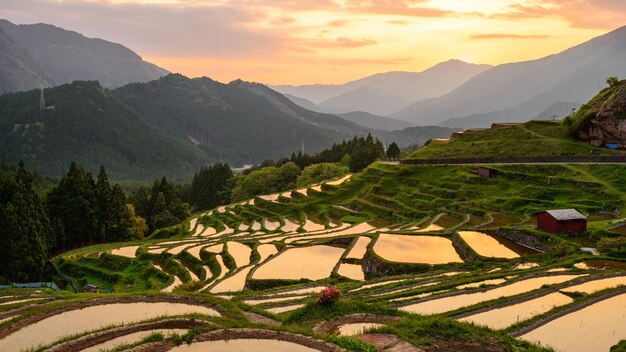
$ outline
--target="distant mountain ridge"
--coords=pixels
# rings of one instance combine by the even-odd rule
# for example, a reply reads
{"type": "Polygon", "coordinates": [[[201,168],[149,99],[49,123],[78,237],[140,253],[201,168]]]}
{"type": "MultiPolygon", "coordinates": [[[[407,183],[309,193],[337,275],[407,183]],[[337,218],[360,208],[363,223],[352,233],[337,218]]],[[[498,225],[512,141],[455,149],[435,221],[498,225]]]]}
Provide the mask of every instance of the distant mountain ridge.
{"type": "Polygon", "coordinates": [[[331,113],[343,113],[355,111],[363,111],[378,115],[386,115],[399,111],[413,102],[446,94],[466,81],[492,67],[488,65],[471,64],[458,60],[450,60],[439,64],[421,72],[389,72],[377,74],[339,85],[272,86],[272,88],[282,93],[309,100],[320,107],[323,111],[331,113]]]}
{"type": "Polygon", "coordinates": [[[38,90],[0,95],[0,159],[14,164],[21,160],[43,175],[58,176],[63,174],[72,160],[93,171],[103,164],[111,176],[117,179],[150,179],[156,176],[189,177],[202,166],[217,161],[226,162],[234,166],[287,157],[302,148],[311,153],[330,147],[332,143],[369,133],[383,137],[399,138],[411,144],[419,144],[430,138],[449,135],[451,130],[440,127],[397,131],[391,134],[367,128],[333,115],[318,113],[304,109],[278,93],[263,85],[239,80],[224,84],[205,77],[192,79],[178,74],[171,74],[147,83],[133,83],[113,90],[103,87],[97,81],[78,81],[45,90],[47,108],[40,111],[38,90]]]}
{"type": "Polygon", "coordinates": [[[145,82],[156,79],[170,72],[148,62],[143,61],[141,57],[125,46],[100,39],[88,38],[79,33],[46,24],[17,25],[5,20],[0,20],[0,41],[6,42],[8,37],[15,44],[11,46],[4,46],[2,56],[28,57],[19,61],[29,63],[24,65],[18,64],[11,65],[12,79],[0,76],[0,93],[26,90],[71,82],[75,80],[98,80],[104,87],[113,88],[135,82],[145,82]]]}
{"type": "Polygon", "coordinates": [[[439,124],[445,126],[472,127],[485,127],[496,121],[524,121],[536,116],[556,102],[583,102],[592,98],[608,76],[626,77],[626,26],[559,53],[536,60],[499,65],[472,78],[451,92],[440,97],[419,101],[406,108],[389,116],[419,124],[439,124]]]}

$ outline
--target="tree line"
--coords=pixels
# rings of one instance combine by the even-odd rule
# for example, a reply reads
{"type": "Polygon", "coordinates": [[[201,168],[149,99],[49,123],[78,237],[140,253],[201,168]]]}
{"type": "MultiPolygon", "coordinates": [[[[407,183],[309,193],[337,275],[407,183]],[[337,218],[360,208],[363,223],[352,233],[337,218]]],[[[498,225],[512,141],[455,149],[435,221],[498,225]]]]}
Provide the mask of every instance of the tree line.
{"type": "Polygon", "coordinates": [[[32,176],[21,161],[16,170],[0,172],[0,282],[38,281],[50,275],[51,268],[47,267],[49,258],[59,253],[82,246],[104,243],[137,240],[142,239],[148,231],[178,223],[190,215],[189,206],[181,202],[173,186],[164,179],[155,182],[151,189],[141,188],[130,200],[119,184],[111,184],[103,166],[96,177],[76,163],[72,163],[67,173],[41,198],[34,190],[32,176]]]}

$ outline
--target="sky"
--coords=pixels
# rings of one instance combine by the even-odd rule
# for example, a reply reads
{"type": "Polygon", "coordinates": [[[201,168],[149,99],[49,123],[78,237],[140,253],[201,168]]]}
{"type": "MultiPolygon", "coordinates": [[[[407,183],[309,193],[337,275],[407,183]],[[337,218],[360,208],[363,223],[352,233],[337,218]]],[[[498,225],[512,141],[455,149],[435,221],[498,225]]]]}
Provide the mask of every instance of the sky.
{"type": "Polygon", "coordinates": [[[125,45],[149,61],[169,70],[193,77],[206,76],[225,83],[238,78],[270,84],[338,84],[381,72],[396,71],[419,72],[440,62],[455,59],[491,65],[535,59],[561,51],[626,24],[626,0],[253,0],[0,0],[0,17],[18,24],[46,23],[125,45]]]}

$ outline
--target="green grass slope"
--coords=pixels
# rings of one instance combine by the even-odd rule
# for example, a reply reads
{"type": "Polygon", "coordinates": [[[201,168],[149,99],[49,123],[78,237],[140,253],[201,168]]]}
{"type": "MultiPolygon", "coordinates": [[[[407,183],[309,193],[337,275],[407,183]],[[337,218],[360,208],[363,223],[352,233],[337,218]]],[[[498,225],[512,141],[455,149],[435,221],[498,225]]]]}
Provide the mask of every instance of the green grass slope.
{"type": "Polygon", "coordinates": [[[578,141],[569,136],[568,129],[558,122],[544,121],[531,121],[520,124],[500,124],[491,129],[481,130],[471,130],[461,133],[454,134],[449,141],[433,141],[425,147],[414,152],[407,158],[414,159],[449,158],[519,156],[598,155],[615,153],[606,149],[594,147],[584,142],[578,141]]]}

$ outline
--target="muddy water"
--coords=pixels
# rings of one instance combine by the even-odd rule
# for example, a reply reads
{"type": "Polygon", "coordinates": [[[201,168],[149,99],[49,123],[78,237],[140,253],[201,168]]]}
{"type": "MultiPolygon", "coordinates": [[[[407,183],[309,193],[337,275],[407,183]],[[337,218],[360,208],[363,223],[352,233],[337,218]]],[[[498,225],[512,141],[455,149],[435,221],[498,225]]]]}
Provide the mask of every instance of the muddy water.
{"type": "Polygon", "coordinates": [[[128,247],[123,247],[111,250],[111,254],[131,258],[135,258],[136,256],[135,254],[139,246],[126,246],[128,247]]]}
{"type": "Polygon", "coordinates": [[[225,265],[223,261],[223,259],[221,255],[217,255],[215,258],[219,265],[221,270],[219,275],[213,280],[206,285],[201,289],[198,291],[203,291],[207,289],[209,287],[215,282],[219,280],[224,277],[228,273],[228,269],[225,265]]]}
{"type": "Polygon", "coordinates": [[[443,237],[429,236],[416,236],[385,234],[381,234],[376,242],[374,246],[374,250],[378,255],[387,260],[397,262],[439,264],[463,262],[449,239],[443,237]]]}
{"type": "Polygon", "coordinates": [[[334,186],[340,185],[342,184],[350,179],[352,175],[347,175],[339,179],[332,181],[326,182],[326,184],[334,186]]]}
{"type": "Polygon", "coordinates": [[[260,222],[254,221],[250,227],[251,230],[256,231],[260,230],[262,226],[260,222]]]}
{"type": "Polygon", "coordinates": [[[162,334],[166,337],[173,334],[177,334],[181,335],[186,333],[189,330],[179,329],[158,329],[154,330],[144,331],[133,333],[119,337],[97,345],[81,350],[81,352],[98,352],[102,350],[107,350],[116,348],[118,346],[125,344],[130,344],[135,343],[140,341],[144,338],[150,335],[158,333],[162,334]]]}
{"type": "MultiPolygon", "coordinates": [[[[164,292],[168,293],[172,292],[175,288],[182,284],[182,282],[177,276],[173,276],[174,280],[174,282],[168,286],[161,290],[161,292],[164,292]]],[[[156,268],[164,272],[166,272],[160,266],[156,265],[155,266],[156,268]]]]}
{"type": "Polygon", "coordinates": [[[585,282],[585,283],[560,290],[566,292],[582,292],[588,294],[592,294],[599,291],[623,285],[626,285],[626,276],[622,276],[618,277],[608,278],[585,282]]]}
{"type": "Polygon", "coordinates": [[[235,259],[236,264],[238,268],[250,264],[250,257],[252,250],[251,248],[243,244],[236,242],[227,242],[228,253],[235,259]]]}
{"type": "Polygon", "coordinates": [[[265,260],[270,256],[277,253],[278,251],[275,245],[269,244],[262,244],[257,247],[257,250],[260,256],[260,261],[258,262],[262,262],[265,260]]]}
{"type": "Polygon", "coordinates": [[[345,336],[352,336],[362,334],[366,330],[381,327],[385,324],[373,323],[352,323],[350,324],[345,324],[338,327],[336,331],[339,334],[345,336]]]}
{"type": "Polygon", "coordinates": [[[444,227],[434,224],[430,224],[430,225],[424,228],[420,228],[416,229],[416,232],[428,232],[444,230],[444,227]]]}
{"type": "Polygon", "coordinates": [[[240,339],[239,339],[232,339],[234,340],[222,341],[214,341],[194,343],[190,345],[184,344],[169,351],[172,352],[204,352],[208,351],[215,352],[294,352],[314,352],[319,350],[314,349],[290,342],[275,340],[240,339]]]}
{"type": "Polygon", "coordinates": [[[250,271],[253,267],[249,267],[243,269],[232,276],[225,279],[219,283],[210,290],[211,293],[220,293],[232,291],[240,291],[244,288],[246,281],[247,276],[250,271]]]}
{"type": "Polygon", "coordinates": [[[483,285],[498,285],[503,283],[507,281],[504,279],[492,279],[490,280],[486,280],[467,284],[458,286],[456,288],[460,290],[465,289],[477,288],[483,285]]]}
{"type": "Polygon", "coordinates": [[[308,188],[303,188],[296,190],[296,192],[301,194],[305,196],[309,195],[308,194],[308,188]]]}
{"type": "Polygon", "coordinates": [[[216,235],[217,231],[215,228],[211,227],[206,227],[206,228],[201,234],[201,236],[205,237],[210,236],[216,235]]]}
{"type": "Polygon", "coordinates": [[[237,228],[238,231],[244,231],[248,230],[249,226],[250,225],[242,224],[244,223],[240,224],[237,228]]]}
{"type": "Polygon", "coordinates": [[[484,257],[493,257],[510,259],[519,257],[520,255],[505,245],[504,241],[500,241],[494,237],[484,233],[473,231],[459,231],[458,233],[463,240],[478,254],[484,257]]]}
{"type": "Polygon", "coordinates": [[[411,305],[399,308],[402,310],[413,313],[422,314],[437,314],[446,312],[502,297],[508,297],[532,291],[540,288],[544,285],[556,284],[568,281],[583,275],[557,275],[553,276],[541,277],[522,280],[505,286],[496,288],[482,292],[471,293],[441,298],[411,305]]]}
{"type": "Polygon", "coordinates": [[[562,352],[574,352],[607,351],[621,340],[626,338],[626,293],[604,300],[554,320],[520,337],[531,342],[539,342],[545,346],[550,346],[562,352]]]}
{"type": "Polygon", "coordinates": [[[252,276],[256,279],[291,279],[295,280],[305,278],[312,280],[318,280],[329,277],[333,269],[339,260],[345,249],[322,245],[289,249],[259,267],[252,276]]]}
{"type": "Polygon", "coordinates": [[[280,224],[281,223],[272,221],[266,220],[264,222],[264,228],[268,231],[272,231],[277,229],[280,225],[280,224]]]}
{"type": "Polygon", "coordinates": [[[534,263],[530,262],[532,263],[521,263],[514,267],[514,270],[525,270],[534,268],[539,267],[539,265],[538,263],[534,263]]]}
{"type": "Polygon", "coordinates": [[[180,254],[183,250],[191,246],[189,245],[191,244],[187,243],[186,243],[179,246],[174,247],[168,250],[168,253],[170,253],[174,255],[180,254]]]}
{"type": "Polygon", "coordinates": [[[216,244],[218,245],[214,245],[204,248],[205,251],[212,253],[221,253],[223,250],[224,245],[222,244],[216,244]]]}
{"type": "Polygon", "coordinates": [[[36,301],[46,299],[44,298],[30,298],[28,299],[21,299],[4,302],[0,303],[0,306],[5,305],[9,305],[22,303],[36,301]]]}
{"type": "Polygon", "coordinates": [[[272,308],[267,308],[266,310],[274,314],[278,314],[295,310],[305,306],[305,304],[298,304],[294,305],[284,306],[272,308]]]}
{"type": "Polygon", "coordinates": [[[392,280],[380,282],[373,283],[371,284],[367,284],[360,287],[351,291],[352,292],[356,292],[358,291],[376,287],[387,285],[394,283],[405,281],[405,279],[400,279],[396,280],[392,280]]]}
{"type": "Polygon", "coordinates": [[[353,264],[342,263],[339,268],[338,270],[338,274],[345,277],[352,279],[352,280],[361,281],[365,280],[364,274],[361,265],[353,264]]]}
{"type": "Polygon", "coordinates": [[[30,325],[0,340],[0,351],[17,351],[41,344],[48,344],[67,335],[74,334],[95,329],[113,324],[118,324],[136,322],[158,317],[197,313],[212,316],[219,316],[218,312],[212,309],[200,306],[176,303],[140,303],[119,303],[94,306],[62,313],[30,325]]]}
{"type": "Polygon", "coordinates": [[[264,200],[274,202],[278,200],[280,194],[270,194],[272,195],[267,195],[259,196],[259,198],[264,199],[264,200]]]}
{"type": "Polygon", "coordinates": [[[545,313],[556,307],[572,303],[573,299],[563,294],[556,292],[534,299],[517,304],[501,308],[495,309],[458,319],[464,322],[472,322],[479,325],[483,325],[493,329],[504,329],[514,324],[531,318],[537,315],[545,313]]]}
{"type": "Polygon", "coordinates": [[[297,230],[300,226],[300,225],[285,218],[284,220],[285,224],[281,229],[281,231],[286,232],[292,232],[297,230]]]}
{"type": "Polygon", "coordinates": [[[200,224],[198,224],[193,236],[198,236],[203,233],[205,229],[204,225],[200,224]]]}
{"type": "Polygon", "coordinates": [[[306,221],[303,227],[306,232],[310,232],[324,230],[325,228],[324,224],[317,223],[312,221],[308,219],[306,219],[306,221]]]}
{"type": "Polygon", "coordinates": [[[188,248],[187,247],[187,252],[193,256],[198,259],[201,259],[200,254],[201,249],[205,246],[207,245],[205,244],[201,244],[196,246],[195,246],[188,248]]]}
{"type": "Polygon", "coordinates": [[[320,185],[316,185],[318,186],[314,186],[310,187],[311,189],[315,191],[320,192],[322,191],[322,186],[320,185]]]}
{"type": "Polygon", "coordinates": [[[372,241],[369,237],[361,236],[359,238],[346,257],[346,258],[353,259],[362,259],[366,252],[368,244],[372,241]]]}
{"type": "Polygon", "coordinates": [[[323,232],[322,234],[308,235],[290,238],[285,243],[290,243],[301,240],[312,240],[328,238],[346,236],[365,233],[369,232],[376,229],[376,228],[367,223],[362,223],[360,224],[345,228],[345,227],[335,229],[327,232],[323,232]]]}
{"type": "Polygon", "coordinates": [[[277,291],[276,295],[282,295],[289,294],[293,295],[308,294],[318,293],[322,291],[328,287],[324,286],[315,286],[313,287],[309,287],[298,289],[289,290],[278,292],[277,291]]]}
{"type": "Polygon", "coordinates": [[[299,300],[305,299],[311,297],[308,295],[299,295],[295,296],[281,297],[274,298],[260,299],[256,299],[244,300],[244,303],[251,305],[257,305],[269,303],[286,302],[286,301],[299,300]]]}

